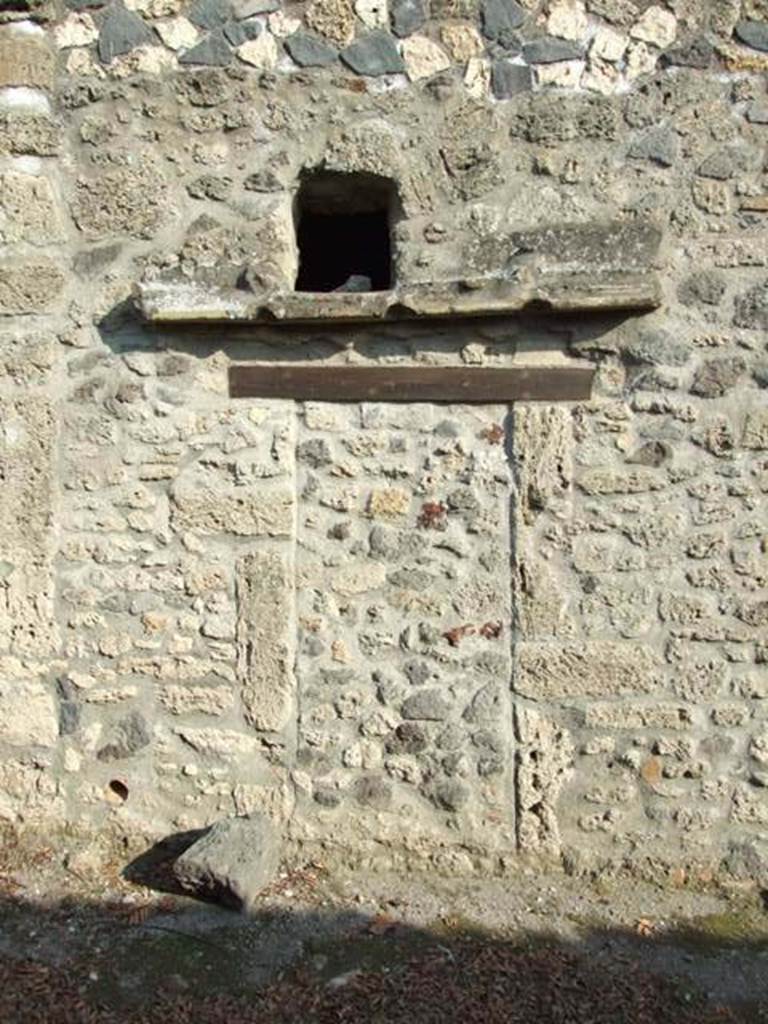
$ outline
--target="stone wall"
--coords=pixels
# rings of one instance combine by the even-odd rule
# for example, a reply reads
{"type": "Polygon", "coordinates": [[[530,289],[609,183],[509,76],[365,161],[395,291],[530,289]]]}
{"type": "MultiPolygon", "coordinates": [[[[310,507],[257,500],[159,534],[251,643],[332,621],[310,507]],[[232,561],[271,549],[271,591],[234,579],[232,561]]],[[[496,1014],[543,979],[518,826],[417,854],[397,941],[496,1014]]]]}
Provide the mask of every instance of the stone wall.
{"type": "Polygon", "coordinates": [[[0,816],[8,821],[157,835],[263,809],[294,845],[372,862],[430,863],[445,870],[502,870],[524,854],[581,870],[630,864],[655,870],[695,865],[754,874],[768,870],[768,349],[768,93],[768,9],[764,1],[622,0],[320,0],[281,7],[278,0],[5,0],[0,18],[0,816]],[[396,182],[402,213],[394,234],[398,283],[458,282],[464,290],[520,271],[548,228],[576,225],[573,271],[587,278],[630,254],[604,224],[654,228],[664,240],[655,263],[664,301],[654,313],[547,315],[339,326],[153,327],[142,322],[132,299],[137,281],[174,279],[199,298],[222,288],[289,293],[297,273],[292,204],[304,168],[380,174],[396,182]],[[590,402],[506,407],[314,403],[229,398],[226,372],[233,361],[376,365],[595,366],[596,382],[590,402]]]}

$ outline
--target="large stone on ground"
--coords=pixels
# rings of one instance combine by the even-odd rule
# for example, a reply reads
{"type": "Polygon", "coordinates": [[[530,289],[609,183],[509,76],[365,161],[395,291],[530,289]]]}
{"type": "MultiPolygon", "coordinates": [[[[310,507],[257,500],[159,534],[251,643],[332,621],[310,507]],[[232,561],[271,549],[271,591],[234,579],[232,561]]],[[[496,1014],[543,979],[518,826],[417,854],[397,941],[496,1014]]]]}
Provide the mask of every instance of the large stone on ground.
{"type": "Polygon", "coordinates": [[[174,873],[177,881],[184,890],[204,898],[214,900],[237,909],[248,910],[259,894],[275,877],[279,864],[279,840],[267,818],[256,814],[247,817],[228,818],[214,824],[207,833],[184,852],[175,862],[174,873]]]}

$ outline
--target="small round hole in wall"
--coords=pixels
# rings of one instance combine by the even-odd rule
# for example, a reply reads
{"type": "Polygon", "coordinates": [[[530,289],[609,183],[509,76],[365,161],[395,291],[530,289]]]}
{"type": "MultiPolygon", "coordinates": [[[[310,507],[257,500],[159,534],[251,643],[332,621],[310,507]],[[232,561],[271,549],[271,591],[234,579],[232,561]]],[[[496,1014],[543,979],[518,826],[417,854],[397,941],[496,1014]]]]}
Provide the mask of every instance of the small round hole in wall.
{"type": "Polygon", "coordinates": [[[114,779],[108,783],[107,790],[107,798],[111,803],[120,804],[128,800],[129,792],[128,786],[122,780],[114,779]]]}

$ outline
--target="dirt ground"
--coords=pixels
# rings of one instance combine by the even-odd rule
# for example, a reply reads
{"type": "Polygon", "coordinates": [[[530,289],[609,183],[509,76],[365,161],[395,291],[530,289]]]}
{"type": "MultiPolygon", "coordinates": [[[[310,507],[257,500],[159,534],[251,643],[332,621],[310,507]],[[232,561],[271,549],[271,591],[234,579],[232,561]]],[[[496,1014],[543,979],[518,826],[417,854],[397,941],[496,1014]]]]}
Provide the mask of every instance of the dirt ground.
{"type": "Polygon", "coordinates": [[[152,886],[123,878],[124,863],[92,870],[86,859],[40,842],[33,848],[8,836],[0,844],[0,1021],[86,1024],[119,1021],[298,1021],[496,1021],[640,1024],[708,1024],[715,1021],[768,1022],[768,912],[765,894],[755,887],[666,881],[658,886],[626,879],[590,883],[558,874],[485,879],[329,873],[322,864],[309,864],[282,875],[248,916],[172,892],[167,851],[155,860],[152,872],[138,871],[152,886]]]}

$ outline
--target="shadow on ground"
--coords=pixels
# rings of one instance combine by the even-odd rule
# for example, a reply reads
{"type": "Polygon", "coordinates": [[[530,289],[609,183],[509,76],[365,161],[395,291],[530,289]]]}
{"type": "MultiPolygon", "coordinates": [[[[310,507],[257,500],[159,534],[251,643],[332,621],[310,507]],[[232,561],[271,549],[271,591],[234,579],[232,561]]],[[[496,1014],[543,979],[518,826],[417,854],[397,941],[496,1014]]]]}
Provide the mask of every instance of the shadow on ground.
{"type": "Polygon", "coordinates": [[[316,881],[314,906],[306,887],[312,871],[288,882],[277,899],[267,895],[251,916],[177,896],[170,868],[174,856],[197,836],[191,833],[152,849],[126,867],[125,875],[151,889],[124,892],[120,900],[59,897],[51,902],[22,890],[0,896],[0,1020],[5,1024],[168,1024],[329,1024],[335,1022],[434,1024],[707,1024],[768,1022],[768,916],[757,902],[747,925],[743,911],[655,931],[652,926],[616,928],[581,921],[576,938],[540,931],[494,928],[448,913],[422,927],[408,922],[398,899],[363,908],[335,899],[316,881]]]}

